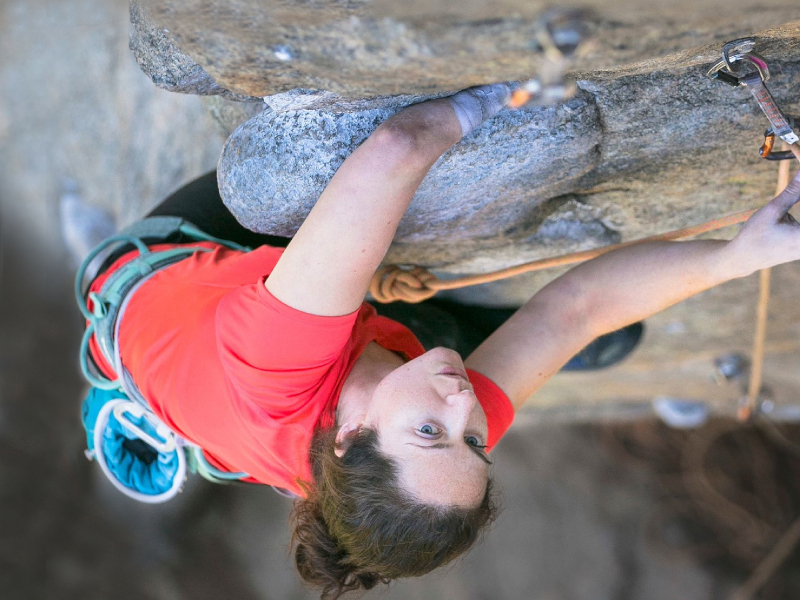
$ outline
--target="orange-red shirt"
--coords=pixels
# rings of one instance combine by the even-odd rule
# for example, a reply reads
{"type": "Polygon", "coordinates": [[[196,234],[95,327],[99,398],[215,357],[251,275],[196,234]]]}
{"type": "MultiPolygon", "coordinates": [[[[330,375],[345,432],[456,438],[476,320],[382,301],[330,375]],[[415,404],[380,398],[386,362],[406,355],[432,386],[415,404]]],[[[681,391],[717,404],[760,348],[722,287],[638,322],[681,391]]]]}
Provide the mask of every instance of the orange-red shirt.
{"type": "MultiPolygon", "coordinates": [[[[281,303],[263,284],[284,250],[265,245],[247,254],[209,243],[202,244],[212,252],[199,252],[156,273],[135,292],[121,321],[119,339],[122,360],[154,412],[180,435],[202,447],[211,463],[226,470],[247,472],[254,481],[286,488],[304,496],[300,481],[312,482],[308,453],[315,428],[332,426],[342,385],[366,346],[373,341],[412,360],[425,351],[411,331],[394,321],[376,314],[375,309],[365,302],[359,310],[346,316],[329,317],[307,314],[281,303]]],[[[513,409],[507,397],[492,381],[477,372],[467,371],[489,422],[488,447],[494,446],[513,421],[513,409]]],[[[115,268],[137,255],[133,252],[122,257],[91,285],[95,291],[115,268]]],[[[110,368],[93,353],[104,372],[110,368]]],[[[158,245],[153,250],[169,248],[173,245],[158,245]]]]}

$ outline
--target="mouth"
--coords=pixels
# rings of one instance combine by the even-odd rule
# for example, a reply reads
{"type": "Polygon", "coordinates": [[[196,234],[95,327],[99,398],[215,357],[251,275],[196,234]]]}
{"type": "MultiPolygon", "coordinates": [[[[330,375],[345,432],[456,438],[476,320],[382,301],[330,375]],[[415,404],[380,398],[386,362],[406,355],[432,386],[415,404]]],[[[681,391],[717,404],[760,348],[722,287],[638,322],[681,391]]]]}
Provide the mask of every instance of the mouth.
{"type": "Polygon", "coordinates": [[[451,366],[447,366],[439,371],[437,374],[446,376],[451,377],[456,377],[464,380],[468,382],[469,380],[466,371],[462,369],[455,367],[451,366]]]}

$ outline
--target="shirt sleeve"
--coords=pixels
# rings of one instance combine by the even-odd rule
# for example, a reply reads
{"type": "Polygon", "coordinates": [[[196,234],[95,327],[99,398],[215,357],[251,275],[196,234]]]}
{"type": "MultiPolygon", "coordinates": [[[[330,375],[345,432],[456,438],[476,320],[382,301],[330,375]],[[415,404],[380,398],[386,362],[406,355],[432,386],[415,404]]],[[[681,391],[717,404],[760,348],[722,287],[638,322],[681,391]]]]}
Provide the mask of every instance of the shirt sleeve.
{"type": "Polygon", "coordinates": [[[341,356],[350,339],[359,312],[334,317],[313,315],[299,311],[279,301],[264,286],[265,277],[256,283],[239,287],[225,295],[218,306],[216,316],[217,347],[229,382],[237,392],[278,418],[281,412],[289,413],[300,408],[297,403],[305,403],[341,356]]]}
{"type": "Polygon", "coordinates": [[[486,415],[488,427],[487,451],[492,451],[514,420],[515,412],[509,398],[491,379],[476,371],[467,368],[467,373],[476,395],[486,415]]]}

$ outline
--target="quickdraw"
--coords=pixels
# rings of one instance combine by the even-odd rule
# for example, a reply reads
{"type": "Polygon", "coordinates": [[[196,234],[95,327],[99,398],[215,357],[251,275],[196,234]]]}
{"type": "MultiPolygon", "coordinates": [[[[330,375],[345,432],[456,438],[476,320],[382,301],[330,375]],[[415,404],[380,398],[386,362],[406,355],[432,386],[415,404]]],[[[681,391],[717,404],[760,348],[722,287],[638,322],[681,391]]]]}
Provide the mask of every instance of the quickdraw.
{"type": "MultiPolygon", "coordinates": [[[[795,154],[790,150],[785,150],[774,152],[773,149],[776,135],[773,128],[768,128],[764,133],[765,140],[758,153],[765,159],[775,161],[793,159],[795,154]]],[[[793,130],[800,121],[797,117],[787,116],[788,123],[793,130]]]]}
{"type": "Polygon", "coordinates": [[[752,38],[741,38],[725,43],[722,48],[721,57],[707,72],[708,77],[734,87],[747,87],[772,126],[765,133],[765,140],[758,153],[767,160],[787,160],[795,157],[795,153],[791,151],[772,152],[776,135],[789,145],[793,145],[800,140],[794,129],[796,121],[794,117],[786,116],[775,101],[766,84],[770,77],[770,71],[766,61],[762,56],[754,51],[756,41],[752,38]]]}

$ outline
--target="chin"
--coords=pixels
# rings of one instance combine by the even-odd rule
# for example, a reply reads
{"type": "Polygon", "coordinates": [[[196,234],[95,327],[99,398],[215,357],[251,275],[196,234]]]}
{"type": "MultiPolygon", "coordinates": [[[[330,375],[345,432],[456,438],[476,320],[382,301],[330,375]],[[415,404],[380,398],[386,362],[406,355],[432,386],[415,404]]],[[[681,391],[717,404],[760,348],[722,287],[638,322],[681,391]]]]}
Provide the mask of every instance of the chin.
{"type": "Polygon", "coordinates": [[[445,347],[437,347],[428,351],[426,354],[436,359],[451,363],[456,362],[454,363],[462,366],[463,362],[461,355],[456,351],[445,347]]]}

